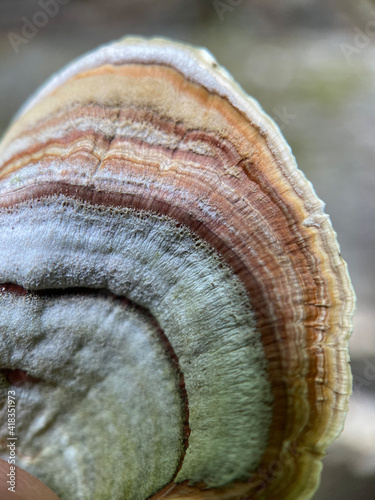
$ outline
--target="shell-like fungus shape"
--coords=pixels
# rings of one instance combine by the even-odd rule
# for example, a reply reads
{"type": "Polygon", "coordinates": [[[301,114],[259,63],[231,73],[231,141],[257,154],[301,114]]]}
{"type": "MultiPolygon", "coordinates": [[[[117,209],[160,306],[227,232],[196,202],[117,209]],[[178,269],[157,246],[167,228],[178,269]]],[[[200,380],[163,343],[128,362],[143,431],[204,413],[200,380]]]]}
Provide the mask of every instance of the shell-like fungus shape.
{"type": "MultiPolygon", "coordinates": [[[[0,145],[0,356],[2,401],[11,385],[17,394],[17,464],[42,480],[64,500],[111,499],[309,499],[316,490],[325,449],[337,437],[343,427],[351,386],[347,344],[351,329],[354,295],[333,229],[313,188],[296,166],[295,161],[277,126],[215,61],[208,52],[160,39],[129,38],[100,48],[73,63],[50,80],[21,110],[0,145]]],[[[8,431],[4,424],[0,432],[5,444],[8,431]]]]}

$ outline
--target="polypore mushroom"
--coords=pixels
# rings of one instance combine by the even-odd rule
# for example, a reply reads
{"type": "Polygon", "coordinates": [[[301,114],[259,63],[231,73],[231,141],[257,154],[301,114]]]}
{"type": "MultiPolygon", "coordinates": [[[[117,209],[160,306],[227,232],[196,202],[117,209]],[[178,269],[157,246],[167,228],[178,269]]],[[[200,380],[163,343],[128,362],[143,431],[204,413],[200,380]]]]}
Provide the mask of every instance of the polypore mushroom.
{"type": "MultiPolygon", "coordinates": [[[[224,499],[245,498],[264,499],[309,499],[317,487],[324,451],[342,430],[351,383],[347,346],[355,297],[331,224],[311,186],[299,170],[278,128],[253,99],[247,96],[206,51],[158,39],[146,40],[131,38],[103,47],[68,66],[53,78],[23,107],[0,145],[0,312],[2,397],[12,385],[17,395],[17,464],[39,478],[64,499],[224,499]]],[[[2,437],[6,443],[7,429],[2,426],[2,437]]]]}

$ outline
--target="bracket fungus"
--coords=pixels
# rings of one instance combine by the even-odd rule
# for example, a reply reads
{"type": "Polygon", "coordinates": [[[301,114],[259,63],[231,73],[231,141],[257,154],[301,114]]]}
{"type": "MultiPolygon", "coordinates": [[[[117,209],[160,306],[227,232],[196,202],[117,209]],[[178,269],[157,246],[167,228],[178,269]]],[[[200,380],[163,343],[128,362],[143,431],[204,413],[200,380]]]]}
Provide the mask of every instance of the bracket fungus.
{"type": "MultiPolygon", "coordinates": [[[[46,83],[21,109],[0,144],[0,357],[2,402],[11,386],[16,392],[17,465],[39,478],[64,500],[109,499],[309,499],[317,489],[324,451],[342,430],[352,383],[347,348],[355,297],[331,224],[309,181],[302,174],[277,126],[206,51],[160,39],[129,38],[100,48],[72,63],[46,83]]],[[[7,457],[4,407],[1,420],[2,458],[7,457]]]]}

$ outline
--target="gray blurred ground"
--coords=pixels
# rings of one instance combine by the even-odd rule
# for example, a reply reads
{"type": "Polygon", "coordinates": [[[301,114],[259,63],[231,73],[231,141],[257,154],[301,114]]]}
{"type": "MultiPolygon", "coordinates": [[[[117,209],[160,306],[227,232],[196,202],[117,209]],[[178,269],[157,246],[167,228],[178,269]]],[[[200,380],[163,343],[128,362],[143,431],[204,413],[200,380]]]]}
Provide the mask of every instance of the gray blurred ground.
{"type": "MultiPolygon", "coordinates": [[[[321,487],[314,499],[350,500],[375,498],[375,337],[373,333],[375,286],[375,53],[375,3],[370,1],[335,0],[291,0],[282,2],[266,0],[203,0],[199,1],[175,0],[63,0],[56,13],[25,43],[11,43],[8,34],[21,35],[25,19],[31,21],[41,10],[40,0],[0,0],[0,133],[4,131],[10,119],[25,98],[50,75],[72,59],[101,44],[129,34],[164,36],[207,47],[249,93],[259,100],[265,110],[278,122],[297,159],[299,166],[312,182],[319,196],[325,201],[350,271],[358,299],[358,308],[351,345],[351,353],[354,376],[354,391],[345,430],[326,458],[321,487]]],[[[36,18],[42,25],[44,17],[36,18]]]]}

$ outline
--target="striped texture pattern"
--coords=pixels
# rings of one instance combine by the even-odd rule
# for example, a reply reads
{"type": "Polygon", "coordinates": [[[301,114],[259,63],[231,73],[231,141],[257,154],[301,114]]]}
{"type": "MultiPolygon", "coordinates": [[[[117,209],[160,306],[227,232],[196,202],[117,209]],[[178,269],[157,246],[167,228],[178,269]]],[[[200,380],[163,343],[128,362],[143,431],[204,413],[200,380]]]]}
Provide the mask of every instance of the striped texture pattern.
{"type": "Polygon", "coordinates": [[[343,425],[351,383],[347,346],[354,304],[354,294],[331,224],[311,186],[299,170],[278,128],[214,61],[208,53],[162,40],[125,39],[121,42],[104,47],[74,63],[51,80],[21,111],[0,145],[0,208],[11,211],[28,200],[45,200],[56,195],[85,202],[94,207],[118,207],[166,217],[189,231],[221,258],[245,289],[263,347],[272,395],[272,420],[267,431],[268,439],[258,468],[248,471],[248,479],[241,478],[219,488],[200,489],[206,485],[172,481],[155,498],[227,499],[240,497],[262,499],[310,498],[317,487],[324,449],[339,435],[343,425]]]}

